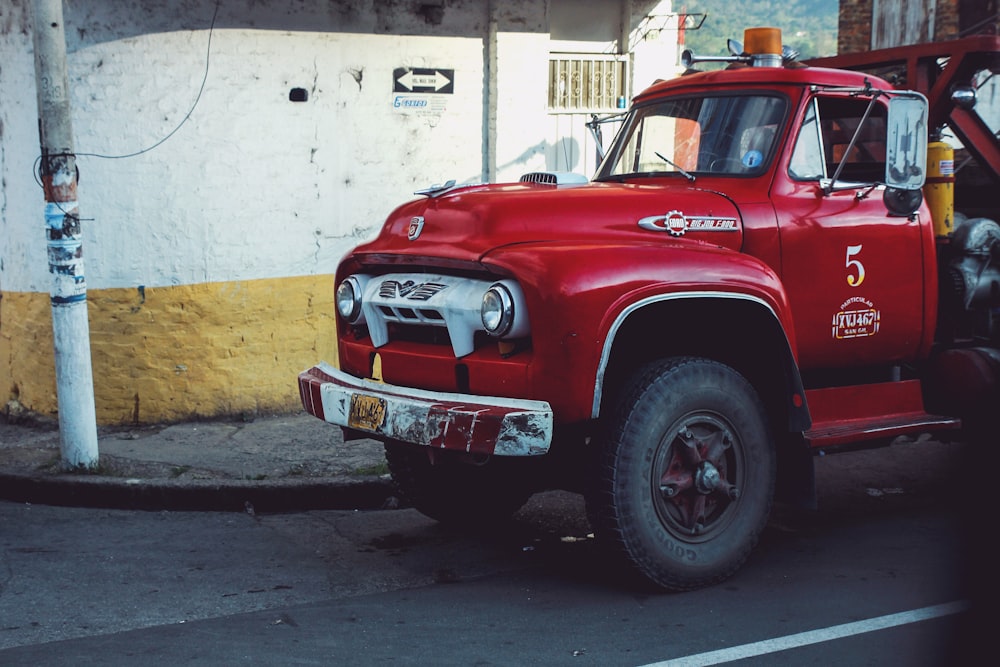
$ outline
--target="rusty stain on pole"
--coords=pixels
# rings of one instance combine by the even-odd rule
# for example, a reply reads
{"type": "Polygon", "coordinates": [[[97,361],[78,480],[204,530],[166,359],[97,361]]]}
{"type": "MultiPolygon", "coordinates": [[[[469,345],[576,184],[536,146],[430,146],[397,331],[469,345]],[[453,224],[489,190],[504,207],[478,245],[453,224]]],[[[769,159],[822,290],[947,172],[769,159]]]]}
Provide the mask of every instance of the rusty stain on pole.
{"type": "Polygon", "coordinates": [[[61,0],[33,0],[33,31],[41,156],[40,167],[45,199],[44,211],[49,267],[51,278],[50,300],[52,313],[57,394],[63,465],[70,468],[92,468],[98,465],[98,452],[89,328],[82,249],[82,235],[77,197],[77,172],[73,144],[66,61],[65,35],[61,0]]]}

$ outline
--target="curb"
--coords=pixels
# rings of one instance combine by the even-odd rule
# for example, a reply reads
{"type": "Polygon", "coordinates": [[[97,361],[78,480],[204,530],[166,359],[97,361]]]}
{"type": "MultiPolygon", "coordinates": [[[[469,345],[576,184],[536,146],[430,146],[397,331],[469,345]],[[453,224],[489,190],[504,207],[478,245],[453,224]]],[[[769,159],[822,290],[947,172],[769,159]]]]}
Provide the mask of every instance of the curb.
{"type": "Polygon", "coordinates": [[[396,494],[391,481],[378,478],[350,480],[338,478],[262,482],[248,480],[171,482],[167,480],[129,479],[78,475],[46,476],[0,473],[0,499],[14,502],[63,506],[155,511],[224,511],[262,513],[315,510],[353,510],[382,508],[396,494]]]}

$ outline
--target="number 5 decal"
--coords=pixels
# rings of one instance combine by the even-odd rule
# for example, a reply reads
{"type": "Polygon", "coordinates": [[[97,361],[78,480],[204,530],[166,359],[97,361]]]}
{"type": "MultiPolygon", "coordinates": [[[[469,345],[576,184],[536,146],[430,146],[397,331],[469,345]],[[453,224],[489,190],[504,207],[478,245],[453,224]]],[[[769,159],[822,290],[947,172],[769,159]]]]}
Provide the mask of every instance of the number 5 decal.
{"type": "Polygon", "coordinates": [[[847,246],[846,261],[846,269],[856,271],[856,275],[849,273],[847,277],[847,284],[852,287],[857,287],[861,285],[865,278],[865,270],[863,264],[857,259],[852,259],[852,256],[858,255],[862,249],[862,245],[847,246]]]}

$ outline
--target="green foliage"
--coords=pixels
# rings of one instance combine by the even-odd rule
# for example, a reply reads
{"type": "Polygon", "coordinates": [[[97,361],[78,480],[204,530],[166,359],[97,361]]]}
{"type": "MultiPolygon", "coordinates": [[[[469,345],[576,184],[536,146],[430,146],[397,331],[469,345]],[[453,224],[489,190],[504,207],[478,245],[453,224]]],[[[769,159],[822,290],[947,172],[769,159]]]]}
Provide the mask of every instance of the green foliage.
{"type": "Polygon", "coordinates": [[[835,55],[837,50],[838,3],[824,0],[674,0],[673,11],[680,13],[702,13],[708,15],[700,30],[688,30],[685,34],[685,46],[698,55],[729,55],[726,46],[727,38],[743,43],[743,29],[751,27],[776,27],[782,30],[784,44],[800,52],[800,59],[822,56],[835,55]]]}

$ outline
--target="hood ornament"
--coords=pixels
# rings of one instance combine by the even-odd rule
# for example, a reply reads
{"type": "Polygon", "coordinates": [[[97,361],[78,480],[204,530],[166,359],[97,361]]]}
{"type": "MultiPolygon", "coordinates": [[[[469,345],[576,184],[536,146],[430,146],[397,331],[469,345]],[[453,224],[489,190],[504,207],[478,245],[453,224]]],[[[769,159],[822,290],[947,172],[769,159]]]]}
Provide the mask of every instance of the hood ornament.
{"type": "Polygon", "coordinates": [[[417,195],[427,196],[433,198],[441,195],[442,194],[455,187],[457,181],[453,179],[441,184],[435,184],[427,188],[416,191],[413,193],[417,195]]]}

